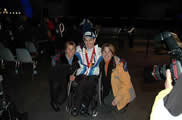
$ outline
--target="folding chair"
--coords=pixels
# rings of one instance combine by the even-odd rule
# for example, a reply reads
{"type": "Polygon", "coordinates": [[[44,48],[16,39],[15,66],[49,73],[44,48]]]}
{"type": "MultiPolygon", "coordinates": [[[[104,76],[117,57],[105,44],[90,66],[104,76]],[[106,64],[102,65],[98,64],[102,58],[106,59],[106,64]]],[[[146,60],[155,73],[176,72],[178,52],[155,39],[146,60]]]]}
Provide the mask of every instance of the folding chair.
{"type": "MultiPolygon", "coordinates": [[[[17,67],[17,61],[16,61],[14,56],[10,50],[9,48],[1,48],[0,53],[1,67],[3,69],[5,69],[5,61],[10,62],[15,62],[17,67]]],[[[16,68],[16,67],[15,66],[15,68],[16,68]]]]}
{"type": "Polygon", "coordinates": [[[39,54],[41,54],[41,55],[47,52],[49,47],[48,48],[49,44],[49,40],[37,40],[36,43],[39,54]]]}
{"type": "Polygon", "coordinates": [[[16,55],[18,63],[18,69],[20,66],[20,64],[24,63],[28,63],[32,64],[33,69],[32,78],[33,80],[34,76],[34,71],[36,70],[36,66],[37,67],[35,62],[33,61],[31,56],[27,49],[23,48],[17,48],[16,51],[16,55]]]}
{"type": "MultiPolygon", "coordinates": [[[[29,51],[32,57],[32,59],[36,66],[37,66],[38,62],[37,60],[38,54],[37,48],[36,48],[34,43],[30,41],[26,41],[25,44],[26,49],[29,51]]],[[[36,73],[35,72],[35,74],[36,74],[36,73]]]]}
{"type": "Polygon", "coordinates": [[[25,47],[30,53],[32,57],[32,58],[37,57],[38,53],[36,48],[33,42],[29,41],[26,41],[25,43],[25,47]]]}

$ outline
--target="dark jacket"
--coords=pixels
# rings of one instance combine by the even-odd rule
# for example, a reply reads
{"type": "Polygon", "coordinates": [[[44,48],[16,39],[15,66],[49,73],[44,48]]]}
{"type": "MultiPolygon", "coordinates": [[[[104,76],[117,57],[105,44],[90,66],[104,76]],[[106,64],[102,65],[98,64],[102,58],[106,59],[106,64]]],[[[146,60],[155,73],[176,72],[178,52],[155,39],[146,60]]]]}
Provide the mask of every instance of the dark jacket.
{"type": "Polygon", "coordinates": [[[99,66],[100,67],[100,71],[103,71],[101,72],[102,76],[101,79],[104,91],[103,92],[103,97],[109,96],[108,95],[111,89],[111,75],[112,71],[116,66],[116,62],[115,64],[114,58],[112,58],[108,66],[107,77],[105,74],[105,64],[104,60],[102,60],[99,66]]]}
{"type": "MultiPolygon", "coordinates": [[[[103,76],[102,77],[102,82],[104,89],[104,95],[108,95],[108,93],[111,89],[112,90],[114,97],[114,98],[118,100],[117,109],[119,110],[123,109],[126,105],[135,99],[136,95],[131,81],[130,76],[127,70],[127,65],[126,61],[121,60],[121,58],[119,62],[116,58],[112,58],[109,64],[108,69],[107,77],[103,76]],[[105,83],[105,88],[104,86],[105,83]]],[[[104,74],[105,76],[105,71],[104,69],[105,65],[103,60],[100,65],[101,69],[102,75],[104,74]]]]}
{"type": "Polygon", "coordinates": [[[69,75],[74,73],[79,67],[78,60],[78,59],[74,54],[73,60],[71,65],[69,65],[69,63],[64,53],[62,56],[61,54],[59,61],[58,61],[56,66],[54,67],[58,70],[62,70],[60,71],[64,70],[61,68],[63,67],[67,73],[68,75],[69,73],[69,75]]]}
{"type": "Polygon", "coordinates": [[[59,60],[55,66],[51,68],[49,79],[50,81],[50,90],[51,100],[59,104],[65,103],[63,102],[66,100],[67,94],[67,85],[69,80],[69,76],[75,72],[78,67],[79,69],[79,64],[77,63],[78,61],[77,56],[76,58],[75,54],[72,62],[72,65],[69,65],[68,61],[65,55],[63,55],[65,54],[61,55],[59,60]]]}

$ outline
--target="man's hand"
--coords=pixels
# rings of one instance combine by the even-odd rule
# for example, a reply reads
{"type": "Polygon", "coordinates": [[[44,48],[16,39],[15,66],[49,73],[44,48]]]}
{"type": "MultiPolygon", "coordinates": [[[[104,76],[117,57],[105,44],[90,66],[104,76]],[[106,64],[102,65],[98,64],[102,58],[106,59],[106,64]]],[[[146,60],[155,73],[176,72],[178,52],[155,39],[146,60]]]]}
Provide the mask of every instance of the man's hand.
{"type": "Polygon", "coordinates": [[[119,103],[118,102],[116,98],[112,101],[112,105],[115,106],[119,103]]]}
{"type": "Polygon", "coordinates": [[[70,80],[73,81],[75,80],[75,76],[74,75],[70,75],[70,80]]]}
{"type": "Polygon", "coordinates": [[[172,89],[173,87],[172,82],[171,73],[169,69],[167,69],[166,74],[165,88],[168,88],[172,89]]]}

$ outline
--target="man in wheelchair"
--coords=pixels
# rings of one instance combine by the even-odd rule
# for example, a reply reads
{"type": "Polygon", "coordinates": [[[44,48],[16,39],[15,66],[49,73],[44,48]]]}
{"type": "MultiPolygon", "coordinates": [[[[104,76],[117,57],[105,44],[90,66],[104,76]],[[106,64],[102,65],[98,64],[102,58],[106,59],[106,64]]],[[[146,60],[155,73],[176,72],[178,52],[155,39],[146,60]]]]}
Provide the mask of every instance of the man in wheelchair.
{"type": "MultiPolygon", "coordinates": [[[[78,57],[79,61],[80,68],[76,70],[76,75],[72,75],[70,76],[70,80],[74,82],[71,83],[75,84],[76,82],[77,86],[78,87],[75,87],[74,93],[74,97],[72,98],[73,103],[71,107],[71,113],[73,116],[77,116],[80,114],[85,114],[89,112],[88,109],[92,103],[93,100],[97,93],[96,88],[98,81],[100,71],[99,68],[99,64],[102,59],[101,52],[101,48],[96,45],[95,46],[96,38],[94,32],[88,31],[89,32],[85,32],[83,36],[84,45],[83,47],[79,46],[77,47],[75,55],[78,57]]],[[[93,112],[92,115],[96,114],[96,112],[93,112]]]]}

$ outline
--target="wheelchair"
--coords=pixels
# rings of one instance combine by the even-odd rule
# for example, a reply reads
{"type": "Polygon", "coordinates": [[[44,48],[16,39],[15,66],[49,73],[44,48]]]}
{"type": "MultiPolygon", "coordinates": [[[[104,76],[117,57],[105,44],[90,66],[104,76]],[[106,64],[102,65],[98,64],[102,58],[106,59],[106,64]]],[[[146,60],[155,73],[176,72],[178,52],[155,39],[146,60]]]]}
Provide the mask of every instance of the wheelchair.
{"type": "MultiPolygon", "coordinates": [[[[98,106],[101,106],[102,104],[103,89],[101,79],[101,75],[99,75],[98,84],[97,82],[96,91],[97,93],[96,94],[90,102],[90,104],[89,104],[87,113],[89,116],[96,117],[98,113],[97,110],[98,106]]],[[[71,79],[68,83],[68,89],[67,93],[68,97],[66,105],[66,110],[68,113],[72,113],[71,112],[73,106],[73,102],[75,95],[75,93],[78,86],[79,88],[79,84],[75,81],[71,81],[71,79]]]]}

